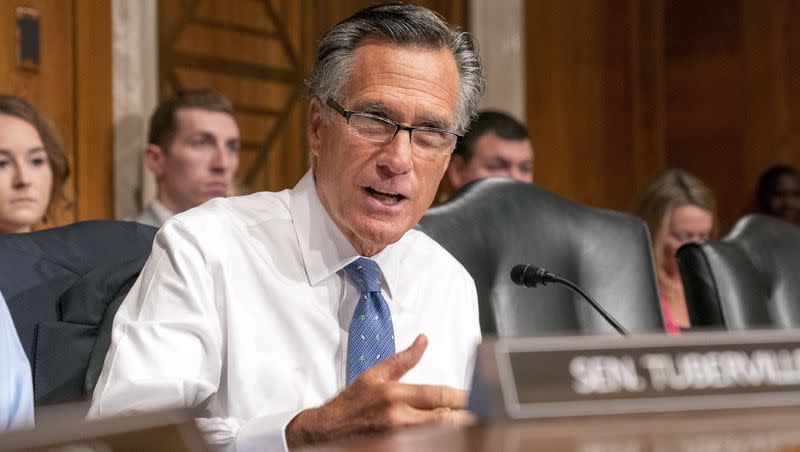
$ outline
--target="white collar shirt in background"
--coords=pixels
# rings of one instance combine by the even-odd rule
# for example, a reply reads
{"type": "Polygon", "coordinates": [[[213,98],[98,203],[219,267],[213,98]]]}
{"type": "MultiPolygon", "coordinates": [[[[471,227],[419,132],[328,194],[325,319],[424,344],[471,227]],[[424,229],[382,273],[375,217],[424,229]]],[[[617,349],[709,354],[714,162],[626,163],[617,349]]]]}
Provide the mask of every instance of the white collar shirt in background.
{"type": "Polygon", "coordinates": [[[137,222],[159,228],[170,218],[175,214],[156,199],[152,199],[145,207],[133,220],[137,222]]]}
{"type": "MultiPolygon", "coordinates": [[[[275,193],[263,192],[237,198],[220,198],[180,214],[168,221],[157,235],[152,255],[115,317],[111,345],[93,397],[90,418],[175,407],[201,407],[205,414],[197,423],[212,446],[222,450],[285,450],[284,427],[299,411],[324,404],[345,387],[348,331],[360,292],[346,276],[344,267],[360,256],[321,206],[311,171],[292,189],[275,193]]],[[[427,334],[429,345],[419,364],[400,380],[409,383],[446,385],[461,388],[469,387],[476,347],[480,340],[476,288],[466,270],[448,253],[425,234],[414,229],[373,257],[382,270],[382,290],[391,310],[398,352],[408,347],[419,333],[427,334]]]]}

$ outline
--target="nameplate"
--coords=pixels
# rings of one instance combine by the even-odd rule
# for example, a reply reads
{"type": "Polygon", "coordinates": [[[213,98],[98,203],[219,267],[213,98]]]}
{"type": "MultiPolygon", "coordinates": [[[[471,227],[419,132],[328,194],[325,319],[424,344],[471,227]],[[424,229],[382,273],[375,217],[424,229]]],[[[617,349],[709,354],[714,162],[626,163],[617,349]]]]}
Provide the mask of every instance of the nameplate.
{"type": "Polygon", "coordinates": [[[524,419],[531,418],[767,407],[800,405],[800,331],[784,330],[771,332],[695,333],[680,336],[650,335],[627,337],[574,337],[507,339],[486,342],[480,346],[471,396],[471,407],[482,419],[499,418],[524,419]]]}

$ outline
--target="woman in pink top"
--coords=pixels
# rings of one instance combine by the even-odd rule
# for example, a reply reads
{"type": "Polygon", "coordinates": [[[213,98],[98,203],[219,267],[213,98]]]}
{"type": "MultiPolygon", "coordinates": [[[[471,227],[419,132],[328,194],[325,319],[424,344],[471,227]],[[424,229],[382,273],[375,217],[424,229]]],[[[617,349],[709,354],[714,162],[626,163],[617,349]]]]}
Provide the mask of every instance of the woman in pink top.
{"type": "Polygon", "coordinates": [[[675,256],[678,248],[686,243],[704,241],[713,238],[716,228],[716,204],[712,191],[697,178],[681,170],[671,169],[660,176],[647,188],[639,200],[635,213],[645,219],[650,229],[662,314],[667,332],[676,333],[682,328],[688,328],[690,325],[683,288],[675,256]]]}

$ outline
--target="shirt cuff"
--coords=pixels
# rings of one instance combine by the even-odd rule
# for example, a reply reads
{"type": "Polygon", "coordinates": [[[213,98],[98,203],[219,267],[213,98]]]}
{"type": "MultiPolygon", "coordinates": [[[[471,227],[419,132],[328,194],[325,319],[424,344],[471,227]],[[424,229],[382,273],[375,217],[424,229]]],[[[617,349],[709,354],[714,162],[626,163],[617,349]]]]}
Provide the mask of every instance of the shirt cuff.
{"type": "Polygon", "coordinates": [[[239,429],[236,440],[236,452],[246,452],[279,451],[288,452],[288,447],[285,433],[288,423],[303,410],[299,410],[294,412],[287,412],[257,417],[250,420],[239,429]]]}

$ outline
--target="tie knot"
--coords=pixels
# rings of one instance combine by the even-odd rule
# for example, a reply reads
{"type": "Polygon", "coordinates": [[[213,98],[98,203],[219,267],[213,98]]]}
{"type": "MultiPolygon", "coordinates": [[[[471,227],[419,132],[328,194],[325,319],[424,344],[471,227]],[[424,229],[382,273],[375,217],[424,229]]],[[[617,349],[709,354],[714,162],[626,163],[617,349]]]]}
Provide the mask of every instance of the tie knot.
{"type": "Polygon", "coordinates": [[[354,283],[359,287],[362,292],[380,292],[380,269],[377,263],[370,259],[361,257],[356,260],[345,267],[345,271],[354,283]]]}

